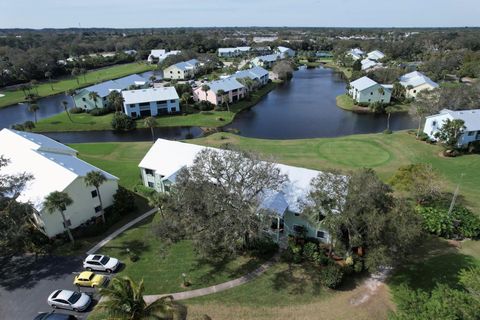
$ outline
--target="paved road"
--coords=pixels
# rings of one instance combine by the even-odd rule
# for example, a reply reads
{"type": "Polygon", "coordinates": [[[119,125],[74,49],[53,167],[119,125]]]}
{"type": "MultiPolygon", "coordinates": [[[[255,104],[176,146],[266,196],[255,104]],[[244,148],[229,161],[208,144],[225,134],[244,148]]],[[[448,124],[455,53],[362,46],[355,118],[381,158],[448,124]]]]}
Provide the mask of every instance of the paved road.
{"type": "MultiPolygon", "coordinates": [[[[73,284],[74,273],[82,271],[82,261],[84,257],[61,257],[54,256],[40,258],[35,262],[34,257],[27,257],[17,258],[12,261],[6,261],[0,260],[0,320],[27,320],[32,319],[40,312],[47,312],[52,310],[46,301],[49,294],[57,289],[78,290],[73,284]]],[[[80,313],[76,313],[68,311],[57,311],[62,312],[75,314],[79,319],[86,319],[86,316],[91,309],[91,306],[86,312],[80,313]]],[[[89,288],[82,288],[81,291],[94,293],[94,290],[89,288]]]]}

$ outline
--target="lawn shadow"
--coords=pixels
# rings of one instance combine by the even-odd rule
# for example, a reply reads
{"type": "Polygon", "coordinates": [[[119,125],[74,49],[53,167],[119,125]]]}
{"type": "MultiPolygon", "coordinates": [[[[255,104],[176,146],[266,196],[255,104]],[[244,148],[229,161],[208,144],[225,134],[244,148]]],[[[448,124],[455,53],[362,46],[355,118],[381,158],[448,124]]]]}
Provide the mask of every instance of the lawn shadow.
{"type": "Polygon", "coordinates": [[[318,267],[289,264],[285,270],[275,273],[272,280],[272,288],[277,291],[285,290],[292,295],[302,295],[309,292],[313,295],[317,295],[321,294],[323,288],[318,267]]]}

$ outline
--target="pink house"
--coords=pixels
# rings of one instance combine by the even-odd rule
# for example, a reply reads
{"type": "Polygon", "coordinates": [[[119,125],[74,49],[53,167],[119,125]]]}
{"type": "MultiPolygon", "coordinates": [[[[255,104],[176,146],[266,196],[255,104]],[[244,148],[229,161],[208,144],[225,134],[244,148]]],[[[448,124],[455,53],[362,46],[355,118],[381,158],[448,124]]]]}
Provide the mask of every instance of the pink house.
{"type": "Polygon", "coordinates": [[[229,98],[229,103],[235,102],[245,97],[246,88],[239,82],[234,78],[227,78],[221,80],[213,81],[206,84],[210,89],[207,91],[202,90],[202,86],[196,88],[193,92],[193,97],[195,101],[208,101],[213,104],[216,105],[223,103],[223,97],[217,93],[222,89],[229,98]]]}

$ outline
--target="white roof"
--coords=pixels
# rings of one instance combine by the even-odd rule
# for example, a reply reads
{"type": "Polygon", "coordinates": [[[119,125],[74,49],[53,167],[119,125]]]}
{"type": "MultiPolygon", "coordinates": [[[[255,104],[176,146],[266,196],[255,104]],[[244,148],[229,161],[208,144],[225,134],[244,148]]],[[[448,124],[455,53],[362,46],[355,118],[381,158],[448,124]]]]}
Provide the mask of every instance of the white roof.
{"type": "Polygon", "coordinates": [[[277,48],[279,52],[283,53],[291,50],[292,52],[293,50],[287,47],[282,46],[278,46],[277,48]]]}
{"type": "Polygon", "coordinates": [[[154,88],[134,90],[122,91],[122,95],[124,99],[124,104],[133,104],[147,102],[158,101],[173,100],[180,99],[174,87],[162,87],[160,88],[154,88]]]}
{"type": "Polygon", "coordinates": [[[154,57],[159,58],[164,55],[165,55],[166,51],[165,49],[153,49],[152,51],[151,49],[150,55],[154,57]]]}
{"type": "Polygon", "coordinates": [[[448,114],[454,119],[459,119],[463,120],[467,131],[480,131],[480,109],[453,111],[448,109],[444,109],[439,112],[441,113],[434,115],[426,117],[429,118],[434,118],[443,115],[448,114]]]}
{"type": "Polygon", "coordinates": [[[255,61],[260,62],[260,61],[267,62],[274,62],[280,59],[280,56],[277,54],[270,54],[268,55],[264,55],[256,57],[251,61],[253,62],[255,61]]]}
{"type": "Polygon", "coordinates": [[[219,47],[218,52],[223,53],[231,53],[240,51],[241,52],[246,52],[250,50],[252,48],[248,46],[243,46],[245,47],[240,47],[224,48],[220,48],[219,47]]]}
{"type": "MultiPolygon", "coordinates": [[[[139,167],[152,170],[156,173],[173,182],[178,171],[184,167],[192,165],[197,154],[204,149],[216,149],[182,142],[158,139],[139,164],[139,167]]],[[[288,177],[289,181],[284,184],[281,192],[267,191],[264,198],[261,202],[261,207],[265,209],[269,209],[280,214],[281,208],[285,207],[286,202],[289,209],[295,212],[299,212],[306,200],[310,187],[311,180],[321,172],[314,170],[280,164],[276,164],[280,171],[288,177]]]]}
{"type": "Polygon", "coordinates": [[[367,58],[361,61],[361,68],[362,70],[366,70],[372,68],[376,66],[380,66],[381,64],[375,61],[371,60],[367,58]]]}
{"type": "Polygon", "coordinates": [[[48,194],[54,191],[62,191],[78,178],[83,177],[90,171],[100,171],[110,180],[118,178],[76,157],[76,151],[45,136],[37,134],[17,131],[9,129],[4,129],[0,131],[0,154],[10,161],[6,167],[1,168],[0,174],[18,174],[27,173],[33,175],[34,179],[29,182],[24,190],[18,200],[22,202],[31,202],[35,208],[39,211],[43,208],[43,201],[48,194]]]}
{"type": "Polygon", "coordinates": [[[382,52],[378,50],[376,50],[369,52],[367,55],[368,58],[372,60],[379,60],[384,58],[385,56],[386,55],[382,52]]]}
{"type": "Polygon", "coordinates": [[[405,87],[411,86],[415,88],[416,87],[424,84],[428,84],[435,88],[437,88],[439,85],[426,76],[422,73],[417,71],[413,71],[402,76],[399,80],[400,80],[400,84],[405,87]]]}
{"type": "Polygon", "coordinates": [[[245,78],[249,78],[253,80],[255,79],[259,79],[265,76],[269,75],[268,71],[263,68],[258,66],[253,66],[255,67],[246,70],[238,71],[232,75],[230,76],[236,79],[245,78]]]}
{"type": "Polygon", "coordinates": [[[360,56],[365,54],[365,52],[359,48],[354,48],[350,50],[349,49],[349,53],[354,54],[360,56]]]}
{"type": "Polygon", "coordinates": [[[350,83],[350,86],[355,88],[359,91],[366,89],[375,85],[378,84],[377,82],[371,79],[366,76],[363,77],[358,79],[350,83]]]}
{"type": "MultiPolygon", "coordinates": [[[[216,93],[220,90],[224,90],[225,92],[232,91],[232,90],[244,88],[244,86],[234,78],[232,77],[222,79],[213,81],[209,83],[208,84],[211,90],[212,91],[216,93]]],[[[201,87],[200,86],[197,90],[201,89],[201,87]]]]}

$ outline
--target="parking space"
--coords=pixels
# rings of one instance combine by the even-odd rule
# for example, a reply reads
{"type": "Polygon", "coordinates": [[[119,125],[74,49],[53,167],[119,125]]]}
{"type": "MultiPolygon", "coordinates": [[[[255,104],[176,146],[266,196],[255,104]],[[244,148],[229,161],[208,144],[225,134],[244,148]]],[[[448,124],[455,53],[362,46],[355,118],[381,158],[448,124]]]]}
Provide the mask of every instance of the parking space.
{"type": "Polygon", "coordinates": [[[48,312],[53,309],[47,304],[47,297],[54,291],[58,289],[65,289],[75,291],[81,291],[91,295],[94,302],[86,311],[79,313],[60,309],[56,312],[74,314],[79,319],[86,319],[87,315],[98,300],[98,295],[93,288],[76,287],[73,283],[75,275],[82,271],[82,262],[85,257],[73,257],[75,256],[61,257],[52,256],[48,257],[42,257],[35,261],[34,257],[24,257],[6,261],[0,261],[0,271],[2,275],[0,278],[0,320],[24,319],[27,320],[32,319],[41,312],[48,312]]]}

